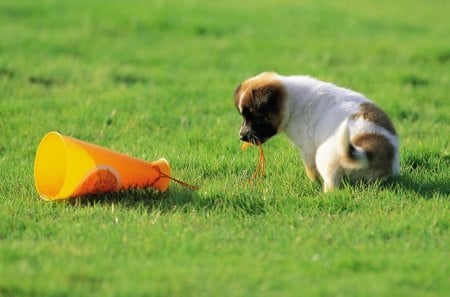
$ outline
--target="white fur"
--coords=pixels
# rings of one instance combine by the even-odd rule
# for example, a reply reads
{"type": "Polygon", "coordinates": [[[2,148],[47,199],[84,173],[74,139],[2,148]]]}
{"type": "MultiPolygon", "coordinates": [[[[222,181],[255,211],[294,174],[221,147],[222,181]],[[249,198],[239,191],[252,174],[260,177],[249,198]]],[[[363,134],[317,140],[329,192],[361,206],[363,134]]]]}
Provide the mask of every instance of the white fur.
{"type": "MultiPolygon", "coordinates": [[[[345,119],[340,125],[336,133],[337,144],[337,148],[339,156],[346,156],[348,153],[348,148],[351,141],[350,134],[350,130],[348,126],[348,119],[345,119]]],[[[346,162],[345,165],[346,166],[353,169],[359,169],[366,168],[369,164],[369,160],[365,150],[357,146],[353,145],[355,149],[354,155],[357,161],[358,162],[346,162]]]]}
{"type": "Polygon", "coordinates": [[[246,97],[246,93],[247,92],[243,91],[240,96],[238,100],[238,109],[241,114],[242,114],[243,110],[242,105],[242,97],[243,99],[245,95],[246,97]]]}
{"type": "MultiPolygon", "coordinates": [[[[287,101],[285,105],[283,121],[278,132],[285,132],[290,139],[300,148],[304,162],[307,168],[317,169],[323,179],[325,192],[339,186],[342,175],[351,173],[350,167],[346,167],[340,160],[340,154],[345,141],[349,141],[353,135],[364,133],[374,133],[383,135],[389,140],[395,149],[395,157],[392,165],[394,174],[399,174],[399,156],[398,152],[399,142],[397,136],[372,122],[359,118],[355,120],[349,119],[351,115],[359,112],[361,103],[370,101],[360,93],[306,76],[287,76],[275,75],[283,83],[287,91],[287,101]]],[[[364,151],[356,146],[360,167],[367,166],[367,162],[364,158],[364,151]]]]}

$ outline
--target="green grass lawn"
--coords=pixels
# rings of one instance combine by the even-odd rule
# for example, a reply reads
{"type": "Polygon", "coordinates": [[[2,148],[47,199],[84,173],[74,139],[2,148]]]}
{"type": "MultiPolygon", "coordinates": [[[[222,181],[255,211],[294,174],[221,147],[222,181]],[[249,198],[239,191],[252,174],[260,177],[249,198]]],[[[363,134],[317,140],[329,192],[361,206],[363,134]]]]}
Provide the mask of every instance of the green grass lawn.
{"type": "Polygon", "coordinates": [[[446,296],[450,290],[449,239],[450,149],[450,44],[449,33],[450,3],[445,0],[417,1],[335,1],[326,5],[313,0],[271,1],[98,1],[27,1],[1,0],[0,5],[0,296],[446,296]],[[391,117],[401,138],[401,176],[386,184],[346,186],[341,190],[323,195],[320,185],[308,181],[296,149],[283,135],[265,144],[266,176],[256,187],[244,186],[256,166],[258,149],[241,152],[238,131],[241,120],[233,105],[233,91],[243,79],[269,69],[284,74],[309,74],[362,92],[382,106],[391,117]],[[163,157],[170,161],[174,176],[202,187],[196,193],[172,183],[168,191],[162,194],[149,190],[136,190],[60,202],[41,201],[34,187],[33,162],[39,139],[52,130],[150,161],[163,157]]]}

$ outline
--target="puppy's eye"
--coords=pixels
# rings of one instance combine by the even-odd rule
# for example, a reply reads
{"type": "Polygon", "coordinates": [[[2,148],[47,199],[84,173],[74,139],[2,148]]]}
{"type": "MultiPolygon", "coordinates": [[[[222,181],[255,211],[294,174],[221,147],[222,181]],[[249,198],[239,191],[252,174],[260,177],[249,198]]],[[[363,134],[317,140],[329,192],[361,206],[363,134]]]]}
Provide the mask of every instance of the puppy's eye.
{"type": "Polygon", "coordinates": [[[248,108],[244,108],[242,111],[241,115],[246,118],[248,119],[252,117],[252,113],[250,112],[248,108]]]}
{"type": "Polygon", "coordinates": [[[268,112],[264,112],[260,111],[255,113],[255,117],[261,119],[269,119],[270,117],[270,113],[268,112]]]}
{"type": "Polygon", "coordinates": [[[260,115],[256,115],[253,117],[253,121],[258,122],[263,122],[270,121],[270,117],[268,115],[258,114],[260,115]]]}

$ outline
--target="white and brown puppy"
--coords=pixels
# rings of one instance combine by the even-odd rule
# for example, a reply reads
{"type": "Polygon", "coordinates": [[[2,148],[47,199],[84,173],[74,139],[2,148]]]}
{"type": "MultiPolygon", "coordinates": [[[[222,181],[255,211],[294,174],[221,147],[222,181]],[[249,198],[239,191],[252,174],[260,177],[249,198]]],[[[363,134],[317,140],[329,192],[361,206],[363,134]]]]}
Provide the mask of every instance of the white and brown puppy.
{"type": "Polygon", "coordinates": [[[306,76],[284,76],[273,73],[264,73],[246,80],[235,90],[235,104],[243,119],[240,135],[241,140],[261,144],[278,133],[283,132],[300,148],[308,177],[315,181],[320,175],[323,180],[324,191],[329,191],[339,186],[344,176],[348,176],[351,181],[382,179],[399,173],[399,141],[394,127],[386,114],[378,107],[360,93],[306,76]]]}

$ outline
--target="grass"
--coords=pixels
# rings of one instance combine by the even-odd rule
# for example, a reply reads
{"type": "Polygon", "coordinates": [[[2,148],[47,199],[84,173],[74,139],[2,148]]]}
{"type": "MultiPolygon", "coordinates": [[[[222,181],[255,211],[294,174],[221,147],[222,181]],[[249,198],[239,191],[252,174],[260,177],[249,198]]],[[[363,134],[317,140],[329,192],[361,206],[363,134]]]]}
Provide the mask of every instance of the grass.
{"type": "Polygon", "coordinates": [[[449,268],[450,103],[448,20],[450,7],[447,1],[346,1],[324,4],[313,1],[257,1],[217,3],[209,1],[16,1],[5,0],[0,3],[0,229],[0,296],[413,296],[445,296],[450,289],[449,268]],[[386,184],[348,186],[331,194],[322,194],[319,184],[310,184],[303,170],[298,153],[285,137],[278,137],[265,144],[267,177],[255,188],[242,186],[256,166],[257,149],[241,152],[237,135],[240,119],[231,101],[234,89],[242,79],[265,70],[274,70],[284,74],[310,74],[366,93],[389,113],[401,137],[401,176],[386,184]],[[32,169],[35,150],[42,136],[51,129],[143,159],[154,160],[163,156],[169,160],[176,177],[201,186],[196,193],[174,184],[163,195],[149,190],[129,191],[56,203],[41,201],[34,188],[32,169]]]}

